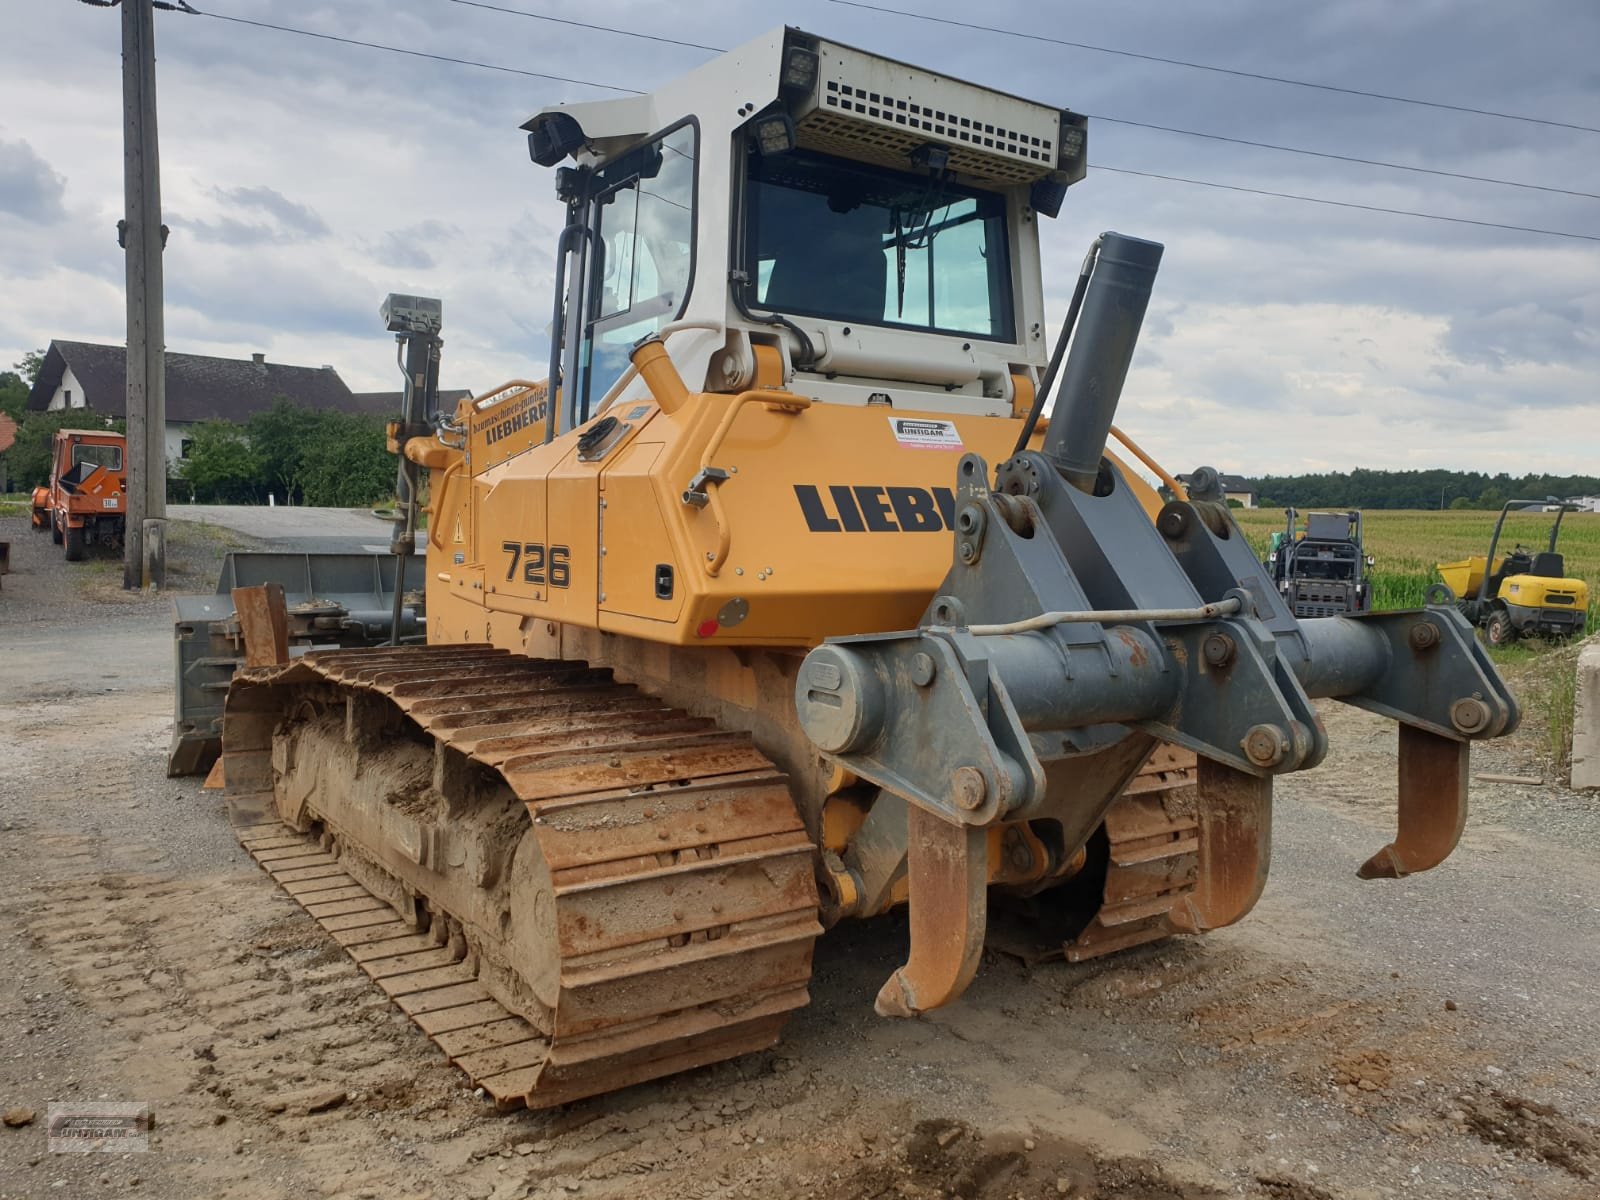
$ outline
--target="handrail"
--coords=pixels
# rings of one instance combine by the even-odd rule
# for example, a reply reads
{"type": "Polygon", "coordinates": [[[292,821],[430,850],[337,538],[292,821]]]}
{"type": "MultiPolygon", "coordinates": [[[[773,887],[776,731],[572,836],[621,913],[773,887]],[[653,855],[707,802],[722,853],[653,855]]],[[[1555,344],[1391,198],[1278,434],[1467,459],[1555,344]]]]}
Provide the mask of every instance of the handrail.
{"type": "Polygon", "coordinates": [[[475,411],[480,412],[509,398],[509,394],[515,391],[528,391],[538,388],[548,388],[548,381],[530,381],[522,379],[514,379],[499,385],[479,397],[473,398],[470,402],[475,411]],[[502,397],[501,393],[509,393],[502,397]]]}
{"type": "Polygon", "coordinates": [[[1113,423],[1110,427],[1110,433],[1131,453],[1160,479],[1169,488],[1175,499],[1188,500],[1188,489],[1165,470],[1159,463],[1113,423]]]}

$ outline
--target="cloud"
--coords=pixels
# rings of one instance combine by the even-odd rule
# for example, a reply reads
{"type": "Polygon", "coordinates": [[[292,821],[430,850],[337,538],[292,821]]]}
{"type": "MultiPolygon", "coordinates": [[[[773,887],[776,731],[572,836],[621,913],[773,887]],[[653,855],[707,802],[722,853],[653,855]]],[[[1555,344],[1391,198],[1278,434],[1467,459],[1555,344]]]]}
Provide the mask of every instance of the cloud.
{"type": "Polygon", "coordinates": [[[377,257],[395,267],[419,270],[430,270],[438,265],[436,253],[461,236],[461,230],[446,222],[436,219],[427,219],[402,229],[391,230],[375,243],[374,252],[377,257]]]}
{"type": "Polygon", "coordinates": [[[34,224],[52,224],[65,218],[64,201],[66,182],[33,148],[27,141],[0,141],[0,211],[34,224]]]}
{"type": "Polygon", "coordinates": [[[1547,365],[1566,364],[1600,367],[1600,339],[1595,330],[1600,314],[1600,287],[1587,302],[1540,305],[1531,301],[1452,317],[1446,341],[1452,352],[1463,362],[1481,364],[1500,371],[1519,364],[1547,365]]]}
{"type": "MultiPolygon", "coordinates": [[[[1115,117],[1600,194],[1596,135],[1209,73],[887,16],[818,0],[794,0],[781,16],[822,35],[1091,114],[1090,174],[1041,232],[1048,317],[1059,321],[1088,241],[1105,228],[1158,239],[1168,247],[1118,422],[1176,468],[1207,459],[1234,471],[1365,465],[1584,470],[1600,457],[1600,425],[1589,410],[1600,365],[1600,245],[1289,201],[1105,171],[1112,166],[1388,207],[1600,235],[1596,201],[1203,141],[1096,119],[1115,117]]],[[[375,315],[388,291],[436,294],[446,301],[445,384],[483,390],[504,378],[544,374],[556,235],[563,218],[548,172],[530,166],[518,124],[541,106],[614,94],[176,13],[158,14],[163,190],[173,234],[166,256],[169,340],[175,348],[335,365],[353,386],[393,388],[393,345],[375,315]]],[[[1335,0],[1286,23],[1274,0],[1230,0],[1201,9],[1178,0],[1067,10],[1026,0],[988,0],[975,20],[1044,35],[1450,103],[1598,124],[1600,5],[1566,5],[1559,21],[1531,20],[1514,6],[1335,0]]],[[[0,363],[58,336],[121,340],[121,259],[111,230],[122,211],[117,19],[108,9],[39,4],[7,30],[7,67],[0,77],[0,292],[12,301],[0,327],[0,363]]],[[[706,59],[701,52],[428,0],[229,0],[230,15],[581,79],[653,89],[706,59]]],[[[719,0],[667,11],[642,0],[550,0],[550,14],[730,47],[769,30],[780,18],[767,6],[719,0]]]]}
{"type": "Polygon", "coordinates": [[[331,232],[327,223],[310,207],[290,200],[275,189],[257,185],[212,189],[212,199],[225,213],[210,221],[174,215],[167,221],[172,227],[185,230],[197,240],[237,246],[265,245],[322,238],[331,232]]]}
{"type": "Polygon", "coordinates": [[[226,203],[240,207],[257,209],[269,215],[286,231],[310,237],[318,237],[329,233],[328,224],[309,207],[292,201],[273,189],[263,186],[217,189],[218,198],[226,203]]]}

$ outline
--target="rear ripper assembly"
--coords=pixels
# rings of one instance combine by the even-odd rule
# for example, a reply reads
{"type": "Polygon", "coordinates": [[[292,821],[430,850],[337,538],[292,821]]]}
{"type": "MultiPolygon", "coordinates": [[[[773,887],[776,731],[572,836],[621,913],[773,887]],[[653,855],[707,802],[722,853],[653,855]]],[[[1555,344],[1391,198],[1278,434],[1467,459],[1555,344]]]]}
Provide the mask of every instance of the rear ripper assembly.
{"type": "Polygon", "coordinates": [[[1393,878],[1434,867],[1452,851],[1465,824],[1468,740],[1505,734],[1517,724],[1517,706],[1460,614],[1448,607],[1296,621],[1218,497],[1172,499],[1151,524],[1104,448],[1161,254],[1161,245],[1109,233],[1101,239],[1043,450],[1020,452],[994,470],[970,453],[957,465],[954,563],[917,630],[833,639],[808,654],[796,683],[796,705],[807,736],[836,765],[908,801],[909,960],[881,990],[879,1013],[911,1014],[950,1002],[971,982],[982,946],[986,916],[988,827],[1000,822],[1047,821],[1068,853],[1084,845],[1158,739],[1197,753],[1200,856],[1213,864],[1175,920],[1196,932],[1233,923],[1252,908],[1267,878],[1272,776],[1319,764],[1328,746],[1311,699],[1332,696],[1400,722],[1399,835],[1360,867],[1361,878],[1393,878]]]}

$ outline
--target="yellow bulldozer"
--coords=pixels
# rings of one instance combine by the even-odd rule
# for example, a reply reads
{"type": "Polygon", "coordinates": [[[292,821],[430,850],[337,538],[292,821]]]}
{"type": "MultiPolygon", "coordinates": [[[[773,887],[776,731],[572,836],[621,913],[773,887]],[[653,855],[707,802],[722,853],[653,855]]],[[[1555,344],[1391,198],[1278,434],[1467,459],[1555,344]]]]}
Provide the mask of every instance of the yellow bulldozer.
{"type": "Polygon", "coordinates": [[[1251,909],[1268,875],[1273,777],[1317,765],[1328,746],[1313,700],[1333,696],[1399,721],[1399,832],[1358,873],[1387,879],[1434,867],[1453,850],[1465,820],[1468,742],[1512,730],[1518,708],[1465,621],[1452,607],[1296,620],[1230,516],[1213,471],[1197,470],[1187,491],[1112,426],[1163,248],[1111,232],[1094,239],[1058,335],[1046,327],[1039,240],[1086,169],[1086,118],[790,29],[777,30],[648,95],[544,109],[523,126],[566,211],[557,251],[548,382],[517,382],[432,413],[442,322],[439,303],[393,296],[384,313],[405,345],[406,410],[392,428],[407,513],[395,552],[426,538],[425,644],[320,652],[240,672],[228,693],[222,743],[230,809],[244,845],[477,1085],[501,1104],[546,1107],[770,1046],[807,995],[814,941],[839,922],[907,907],[909,953],[877,997],[880,1014],[911,1016],[956,1001],[978,970],[991,898],[1023,897],[1071,960],[1231,924],[1251,909]]]}

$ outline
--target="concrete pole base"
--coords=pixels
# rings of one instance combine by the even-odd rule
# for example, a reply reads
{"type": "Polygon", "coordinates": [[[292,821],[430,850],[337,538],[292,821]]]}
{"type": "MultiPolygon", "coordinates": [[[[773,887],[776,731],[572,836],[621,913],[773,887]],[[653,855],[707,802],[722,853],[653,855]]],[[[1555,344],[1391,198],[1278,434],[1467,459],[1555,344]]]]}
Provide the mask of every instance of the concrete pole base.
{"type": "Polygon", "coordinates": [[[1577,665],[1577,691],[1574,715],[1570,785],[1573,789],[1600,789],[1600,639],[1593,640],[1581,651],[1577,665]]]}
{"type": "Polygon", "coordinates": [[[145,519],[142,525],[141,551],[142,565],[142,586],[147,589],[162,590],[165,583],[165,540],[167,524],[166,519],[145,519]]]}

